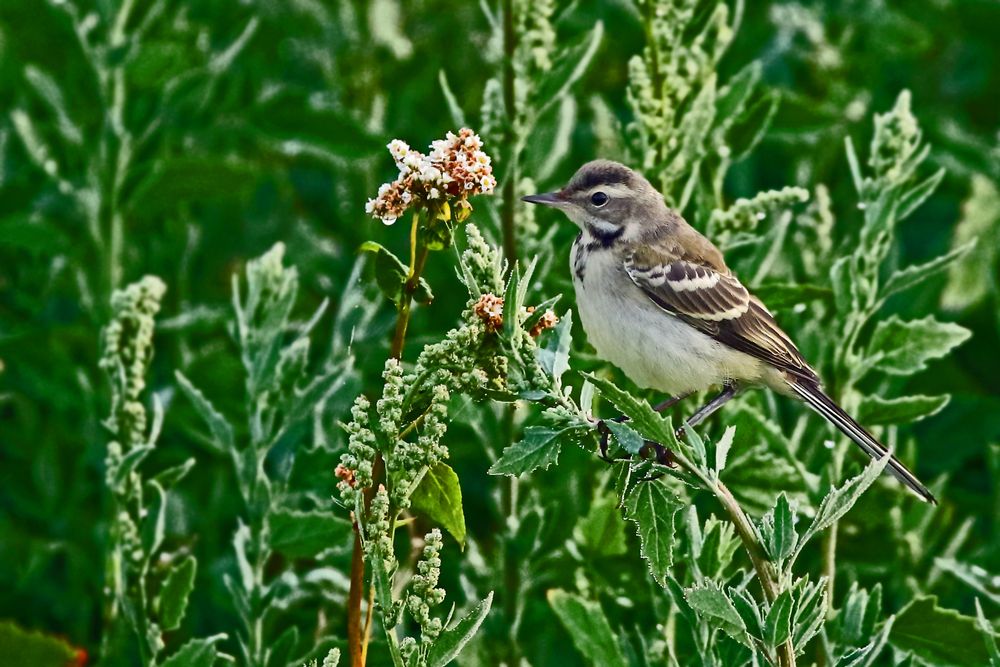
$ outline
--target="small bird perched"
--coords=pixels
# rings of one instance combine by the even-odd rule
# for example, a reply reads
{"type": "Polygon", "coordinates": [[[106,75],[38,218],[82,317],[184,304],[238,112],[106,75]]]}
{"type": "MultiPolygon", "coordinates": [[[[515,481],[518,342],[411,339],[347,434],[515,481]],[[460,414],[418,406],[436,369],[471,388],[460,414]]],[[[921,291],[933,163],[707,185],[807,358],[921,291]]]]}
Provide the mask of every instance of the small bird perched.
{"type": "MultiPolygon", "coordinates": [[[[662,196],[642,175],[615,161],[597,160],[583,165],[561,191],[522,197],[524,201],[558,208],[581,229],[572,247],[570,263],[580,317],[589,340],[600,356],[619,367],[635,384],[675,396],[663,405],[670,405],[693,392],[721,385],[723,392],[697,411],[687,424],[695,427],[744,387],[764,385],[783,395],[798,398],[845,434],[872,458],[880,458],[889,450],[823,392],[819,378],[761,301],[751,295],[726,265],[722,254],[711,242],[666,205],[662,196]]],[[[926,502],[937,503],[932,493],[893,455],[886,469],[926,502]]]]}

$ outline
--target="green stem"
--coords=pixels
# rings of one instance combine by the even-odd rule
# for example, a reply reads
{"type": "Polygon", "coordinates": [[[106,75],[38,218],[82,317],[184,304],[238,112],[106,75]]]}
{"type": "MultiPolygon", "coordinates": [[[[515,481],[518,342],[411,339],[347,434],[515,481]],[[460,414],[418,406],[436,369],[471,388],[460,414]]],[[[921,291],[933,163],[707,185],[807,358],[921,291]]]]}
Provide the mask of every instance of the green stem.
{"type": "MultiPolygon", "coordinates": [[[[674,452],[675,460],[685,469],[697,477],[706,488],[713,493],[727,512],[750,559],[766,599],[771,605],[782,592],[780,580],[761,546],[756,529],[726,485],[722,481],[707,474],[689,461],[682,454],[674,452]]],[[[783,667],[795,667],[795,655],[793,645],[790,638],[778,647],[778,666],[783,667]]]]}
{"type": "Polygon", "coordinates": [[[508,267],[512,267],[517,258],[517,245],[514,209],[516,202],[516,183],[518,176],[518,151],[516,147],[517,142],[515,138],[517,114],[515,94],[515,82],[514,59],[517,46],[517,35],[515,27],[513,0],[503,0],[503,36],[504,56],[502,78],[502,86],[506,123],[505,144],[506,159],[501,216],[504,255],[508,262],[508,267]]]}

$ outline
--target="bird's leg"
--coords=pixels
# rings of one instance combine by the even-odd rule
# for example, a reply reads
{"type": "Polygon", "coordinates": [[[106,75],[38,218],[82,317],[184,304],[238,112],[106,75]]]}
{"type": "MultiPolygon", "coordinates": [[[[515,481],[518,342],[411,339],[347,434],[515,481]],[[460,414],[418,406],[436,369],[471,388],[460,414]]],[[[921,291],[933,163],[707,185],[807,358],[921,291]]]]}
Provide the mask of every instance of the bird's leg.
{"type": "Polygon", "coordinates": [[[684,399],[690,396],[695,392],[690,391],[673,397],[667,398],[653,407],[654,411],[659,413],[675,405],[684,399]]]}
{"type": "MultiPolygon", "coordinates": [[[[609,464],[614,463],[616,459],[610,458],[607,453],[610,430],[606,425],[605,420],[602,419],[597,422],[596,427],[601,436],[599,444],[599,458],[609,464]]],[[[628,417],[623,414],[611,420],[620,423],[628,421],[628,417]]]]}
{"type": "MultiPolygon", "coordinates": [[[[729,400],[734,397],[739,390],[738,385],[734,382],[725,384],[722,392],[706,404],[697,410],[686,422],[686,426],[694,427],[699,424],[710,416],[729,400]]],[[[676,434],[678,438],[683,437],[685,426],[682,426],[677,429],[676,434]]]]}

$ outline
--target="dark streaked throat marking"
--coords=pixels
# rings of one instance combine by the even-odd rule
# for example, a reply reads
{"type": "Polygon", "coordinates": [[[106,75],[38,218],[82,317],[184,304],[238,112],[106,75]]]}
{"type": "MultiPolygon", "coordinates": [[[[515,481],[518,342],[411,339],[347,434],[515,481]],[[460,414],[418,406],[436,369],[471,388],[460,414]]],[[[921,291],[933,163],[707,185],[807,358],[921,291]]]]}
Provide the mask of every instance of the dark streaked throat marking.
{"type": "Polygon", "coordinates": [[[574,242],[576,251],[573,270],[576,276],[582,283],[584,279],[586,264],[591,253],[608,249],[624,234],[625,227],[621,226],[612,232],[604,232],[588,224],[587,229],[590,239],[584,243],[584,232],[580,232],[574,242]]]}

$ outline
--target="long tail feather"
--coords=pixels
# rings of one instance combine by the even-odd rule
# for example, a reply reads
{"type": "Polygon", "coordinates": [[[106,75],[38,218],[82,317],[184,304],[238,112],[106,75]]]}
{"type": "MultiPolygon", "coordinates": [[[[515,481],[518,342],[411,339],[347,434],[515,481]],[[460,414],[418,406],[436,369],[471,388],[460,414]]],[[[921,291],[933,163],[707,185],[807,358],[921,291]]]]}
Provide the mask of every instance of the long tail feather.
{"type": "MultiPolygon", "coordinates": [[[[855,443],[871,458],[881,458],[889,450],[883,445],[824,393],[818,386],[798,381],[792,381],[788,383],[794,392],[805,401],[808,406],[835,426],[855,443]]],[[[936,498],[893,454],[887,466],[888,471],[923,500],[933,504],[937,504],[936,498]]]]}

